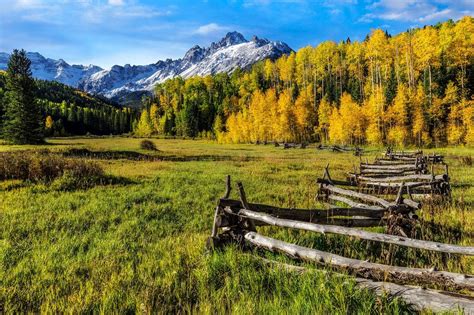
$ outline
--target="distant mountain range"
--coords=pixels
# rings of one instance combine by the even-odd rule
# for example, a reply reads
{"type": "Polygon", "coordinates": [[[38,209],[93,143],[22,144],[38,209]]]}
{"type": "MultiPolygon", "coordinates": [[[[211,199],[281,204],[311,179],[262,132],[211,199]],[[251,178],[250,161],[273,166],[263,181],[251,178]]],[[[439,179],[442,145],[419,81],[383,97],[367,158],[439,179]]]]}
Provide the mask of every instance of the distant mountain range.
{"type": "MultiPolygon", "coordinates": [[[[44,57],[36,52],[28,52],[27,56],[31,59],[33,76],[39,79],[57,81],[93,94],[98,94],[123,103],[128,94],[150,92],[156,84],[177,76],[188,78],[194,76],[201,76],[223,72],[229,73],[238,68],[245,69],[257,62],[268,58],[275,59],[285,54],[289,54],[293,51],[287,44],[277,41],[271,41],[254,36],[249,42],[243,35],[237,32],[230,32],[223,38],[207,47],[193,46],[182,59],[159,61],[153,64],[133,66],[127,64],[123,66],[115,65],[110,69],[103,69],[97,66],[70,65],[62,59],[56,60],[44,57]]],[[[0,70],[6,69],[9,56],[7,53],[0,53],[0,70]]]]}

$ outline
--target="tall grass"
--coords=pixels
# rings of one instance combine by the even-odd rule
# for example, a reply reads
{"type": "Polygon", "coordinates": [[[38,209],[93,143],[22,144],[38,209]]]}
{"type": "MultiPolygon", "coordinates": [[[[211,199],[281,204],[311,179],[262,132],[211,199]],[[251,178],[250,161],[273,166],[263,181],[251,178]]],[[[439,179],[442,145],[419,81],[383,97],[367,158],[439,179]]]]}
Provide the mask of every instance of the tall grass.
{"type": "MultiPolygon", "coordinates": [[[[39,183],[8,191],[0,191],[0,305],[6,313],[41,312],[166,313],[275,313],[330,314],[407,313],[412,310],[398,299],[377,298],[369,291],[357,289],[350,276],[338,276],[320,271],[309,264],[310,272],[303,274],[292,273],[267,265],[232,246],[220,252],[208,253],[205,248],[205,241],[210,232],[215,204],[224,191],[225,175],[229,174],[244,184],[249,201],[292,207],[322,207],[313,200],[316,190],[315,180],[329,161],[333,178],[343,178],[345,173],[359,159],[350,154],[301,150],[285,150],[271,146],[221,145],[203,141],[155,140],[163,154],[183,157],[180,162],[100,158],[97,154],[86,161],[98,163],[106,175],[121,176],[132,181],[128,186],[98,186],[85,190],[56,191],[39,183]],[[205,155],[206,159],[191,158],[205,155]]],[[[471,258],[382,245],[366,241],[299,231],[267,227],[258,229],[262,234],[351,257],[407,266],[429,267],[458,272],[474,273],[474,262],[471,258]]],[[[434,208],[423,208],[420,214],[428,223],[417,230],[420,238],[467,245],[473,245],[474,219],[472,208],[474,200],[474,172],[452,156],[473,154],[467,149],[445,149],[453,183],[453,204],[434,208]]],[[[85,146],[92,151],[132,151],[139,148],[139,139],[111,138],[93,139],[55,140],[51,150],[85,146]]],[[[255,254],[286,262],[291,260],[276,254],[265,254],[256,250],[255,254]]],[[[0,151],[12,148],[0,146],[0,151]]]]}
{"type": "Polygon", "coordinates": [[[47,151],[20,151],[16,152],[0,152],[0,180],[17,179],[35,181],[33,182],[44,181],[49,182],[61,176],[66,172],[75,177],[87,177],[102,176],[104,173],[102,167],[96,163],[88,161],[73,159],[66,159],[56,155],[51,154],[47,151]]]}

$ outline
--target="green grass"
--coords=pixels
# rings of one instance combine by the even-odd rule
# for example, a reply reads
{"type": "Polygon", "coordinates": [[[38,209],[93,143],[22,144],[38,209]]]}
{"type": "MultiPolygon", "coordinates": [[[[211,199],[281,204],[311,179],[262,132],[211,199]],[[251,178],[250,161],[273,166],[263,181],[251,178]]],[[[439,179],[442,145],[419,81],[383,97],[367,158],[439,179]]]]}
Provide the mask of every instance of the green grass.
{"type": "MultiPolygon", "coordinates": [[[[126,178],[123,184],[98,186],[85,190],[59,191],[45,184],[13,181],[0,182],[0,312],[46,311],[51,312],[122,312],[182,313],[189,312],[212,313],[335,313],[405,313],[411,310],[398,299],[378,298],[368,291],[356,289],[351,277],[340,277],[314,269],[303,275],[290,273],[267,265],[234,247],[230,247],[221,252],[208,253],[205,248],[206,239],[210,233],[216,200],[224,193],[225,175],[231,174],[234,181],[243,181],[249,201],[283,206],[322,207],[313,200],[317,189],[315,179],[322,174],[323,167],[329,162],[333,178],[342,178],[360,159],[350,154],[298,149],[285,150],[271,146],[241,145],[225,145],[199,140],[153,140],[159,152],[141,151],[139,138],[96,138],[50,139],[42,148],[59,151],[77,147],[111,154],[110,159],[96,159],[108,175],[126,178]],[[127,159],[125,150],[160,157],[161,161],[127,159]],[[120,159],[107,151],[122,151],[120,159]]],[[[421,267],[432,267],[457,272],[474,273],[474,262],[472,258],[402,248],[342,237],[266,227],[260,230],[263,234],[348,256],[378,262],[421,267]]],[[[474,168],[463,164],[458,156],[474,156],[473,148],[446,148],[428,151],[446,154],[452,180],[454,205],[422,209],[421,216],[433,224],[422,229],[424,238],[473,246],[474,220],[474,168]]],[[[0,151],[33,149],[37,147],[0,145],[0,151]]],[[[289,262],[288,258],[278,255],[268,255],[274,259],[289,262]]],[[[370,161],[382,148],[371,148],[370,161]]]]}

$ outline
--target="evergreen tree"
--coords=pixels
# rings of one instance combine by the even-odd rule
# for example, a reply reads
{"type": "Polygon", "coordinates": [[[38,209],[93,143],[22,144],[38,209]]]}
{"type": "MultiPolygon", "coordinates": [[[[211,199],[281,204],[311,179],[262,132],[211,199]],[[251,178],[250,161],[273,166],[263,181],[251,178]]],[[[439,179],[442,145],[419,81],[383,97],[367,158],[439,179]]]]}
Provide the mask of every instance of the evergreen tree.
{"type": "Polygon", "coordinates": [[[16,144],[34,144],[43,142],[43,121],[41,117],[40,109],[35,100],[35,82],[32,77],[32,73],[30,68],[31,62],[26,56],[25,50],[14,50],[9,60],[8,65],[6,83],[7,90],[6,95],[6,100],[5,121],[3,125],[3,136],[6,140],[16,144]]]}

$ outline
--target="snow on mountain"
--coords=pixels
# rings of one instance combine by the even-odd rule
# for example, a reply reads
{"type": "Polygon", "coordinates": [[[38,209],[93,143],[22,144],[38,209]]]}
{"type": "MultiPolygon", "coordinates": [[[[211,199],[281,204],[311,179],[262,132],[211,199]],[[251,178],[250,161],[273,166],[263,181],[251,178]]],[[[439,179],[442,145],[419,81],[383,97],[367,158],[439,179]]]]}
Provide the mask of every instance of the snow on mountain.
{"type": "MultiPolygon", "coordinates": [[[[269,58],[275,59],[285,54],[289,54],[292,50],[287,44],[254,37],[249,41],[244,38],[242,34],[235,32],[230,32],[218,42],[214,42],[208,48],[203,48],[197,45],[191,48],[182,59],[159,61],[153,64],[132,66],[128,64],[124,66],[116,65],[109,69],[105,70],[97,66],[70,65],[61,59],[57,60],[46,58],[38,53],[26,53],[32,62],[32,71],[34,77],[46,80],[54,80],[95,94],[99,94],[112,98],[133,92],[144,91],[151,91],[156,84],[177,76],[188,78],[194,76],[201,76],[223,72],[229,73],[238,68],[247,68],[258,61],[269,58]]],[[[9,55],[4,53],[0,53],[0,69],[6,69],[9,55]]]]}
{"type": "MultiPolygon", "coordinates": [[[[27,56],[31,61],[31,69],[34,77],[45,80],[56,81],[75,87],[78,87],[80,81],[98,71],[103,70],[100,67],[91,65],[87,66],[79,65],[70,65],[61,59],[57,60],[43,57],[42,55],[36,52],[27,52],[27,56]]],[[[4,70],[7,68],[8,60],[10,55],[6,53],[0,53],[0,70],[4,70]]]]}

